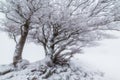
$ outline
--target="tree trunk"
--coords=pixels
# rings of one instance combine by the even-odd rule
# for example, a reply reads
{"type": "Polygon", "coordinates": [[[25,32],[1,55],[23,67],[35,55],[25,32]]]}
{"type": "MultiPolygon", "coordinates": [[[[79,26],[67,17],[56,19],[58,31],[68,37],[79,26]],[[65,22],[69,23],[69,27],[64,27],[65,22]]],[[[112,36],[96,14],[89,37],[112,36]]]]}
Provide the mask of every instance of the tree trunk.
{"type": "MultiPolygon", "coordinates": [[[[45,57],[45,61],[48,66],[53,66],[54,65],[53,61],[54,47],[55,47],[54,42],[55,36],[54,35],[54,31],[53,31],[52,31],[50,36],[49,37],[48,41],[44,44],[44,49],[46,54],[45,57]]],[[[51,29],[53,30],[53,28],[51,29]]]]}
{"type": "Polygon", "coordinates": [[[22,30],[20,39],[16,46],[16,47],[13,58],[13,64],[15,67],[17,63],[21,60],[22,60],[22,54],[25,43],[27,38],[28,33],[29,29],[28,31],[29,27],[28,24],[25,24],[24,26],[24,30],[22,30]]]}
{"type": "Polygon", "coordinates": [[[50,47],[46,49],[45,53],[46,51],[45,60],[45,61],[48,66],[53,66],[54,62],[53,64],[53,58],[54,50],[49,44],[50,47]]]}

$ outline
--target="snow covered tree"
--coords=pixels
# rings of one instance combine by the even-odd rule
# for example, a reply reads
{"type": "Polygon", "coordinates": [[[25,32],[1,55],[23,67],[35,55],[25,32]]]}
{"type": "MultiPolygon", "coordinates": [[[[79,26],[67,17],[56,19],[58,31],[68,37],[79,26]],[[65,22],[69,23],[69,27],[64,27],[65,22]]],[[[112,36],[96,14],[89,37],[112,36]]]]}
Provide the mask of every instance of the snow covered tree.
{"type": "Polygon", "coordinates": [[[40,18],[38,17],[39,22],[38,22],[34,25],[37,26],[30,34],[29,38],[33,41],[40,44],[44,47],[46,58],[45,56],[45,61],[46,61],[48,65],[53,65],[53,63],[58,64],[66,64],[74,54],[79,53],[81,52],[81,48],[88,45],[89,44],[93,43],[93,41],[109,36],[103,31],[108,30],[118,30],[118,28],[112,27],[107,25],[115,21],[120,21],[116,19],[114,14],[116,14],[112,11],[115,6],[115,3],[118,1],[112,0],[58,0],[51,0],[43,10],[41,16],[40,14],[40,18]]]}
{"type": "Polygon", "coordinates": [[[16,45],[15,54],[14,52],[13,62],[15,66],[19,61],[23,60],[22,59],[22,53],[27,37],[38,44],[38,43],[42,45],[44,48],[46,54],[46,58],[52,65],[52,63],[61,64],[67,63],[67,62],[74,54],[79,53],[81,52],[81,48],[88,45],[89,44],[94,43],[95,40],[100,39],[105,36],[105,37],[109,36],[103,31],[108,30],[117,30],[120,28],[116,27],[110,26],[111,24],[120,20],[119,18],[118,5],[118,0],[83,0],[85,1],[79,0],[33,0],[6,0],[5,4],[1,4],[0,11],[5,14],[6,19],[4,23],[5,27],[4,28],[5,31],[9,33],[9,36],[15,40],[17,44],[16,45]]]}
{"type": "Polygon", "coordinates": [[[20,61],[22,60],[22,53],[27,37],[29,34],[30,30],[32,30],[32,25],[33,25],[35,20],[34,16],[37,16],[37,12],[38,14],[40,10],[42,6],[42,5],[44,2],[44,0],[43,1],[41,0],[6,0],[5,2],[1,2],[0,13],[1,11],[4,15],[5,13],[5,18],[6,18],[4,22],[4,31],[6,31],[9,35],[9,36],[15,40],[16,44],[16,46],[13,59],[13,64],[15,65],[20,61]]]}

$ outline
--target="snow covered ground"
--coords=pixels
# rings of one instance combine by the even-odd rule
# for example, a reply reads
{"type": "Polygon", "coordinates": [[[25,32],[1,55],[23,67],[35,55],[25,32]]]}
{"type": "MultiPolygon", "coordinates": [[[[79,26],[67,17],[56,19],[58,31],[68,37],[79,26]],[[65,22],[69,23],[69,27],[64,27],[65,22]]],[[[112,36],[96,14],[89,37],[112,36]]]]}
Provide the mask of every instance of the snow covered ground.
{"type": "Polygon", "coordinates": [[[95,47],[87,48],[84,49],[85,54],[83,54],[76,58],[80,58],[79,59],[93,65],[94,67],[99,68],[99,70],[103,71],[104,73],[105,71],[106,77],[109,77],[110,79],[111,80],[120,80],[120,61],[119,63],[120,59],[120,32],[113,32],[112,34],[116,35],[118,38],[116,39],[107,39],[100,41],[99,40],[100,46],[95,47]]]}
{"type": "Polygon", "coordinates": [[[85,50],[85,54],[82,55],[78,58],[90,64],[94,65],[94,67],[96,67],[100,69],[100,70],[105,72],[107,77],[108,77],[112,78],[109,80],[120,80],[120,61],[119,63],[120,59],[120,39],[116,39],[112,40],[113,39],[109,40],[103,40],[103,42],[101,42],[101,46],[97,47],[89,48],[90,49],[86,48],[85,50]]]}
{"type": "MultiPolygon", "coordinates": [[[[97,68],[102,71],[106,73],[106,76],[110,78],[110,79],[107,80],[120,80],[120,75],[119,77],[120,71],[120,62],[119,64],[120,58],[120,40],[119,38],[117,39],[113,39],[100,41],[101,45],[97,47],[87,48],[84,49],[85,53],[86,54],[82,54],[77,57],[78,58],[82,61],[91,65],[93,65],[93,67],[97,68]]],[[[11,40],[9,39],[5,33],[0,33],[0,39],[1,37],[0,42],[0,64],[7,64],[11,62],[12,62],[12,55],[14,51],[15,43],[11,40]]],[[[31,43],[29,44],[27,44],[25,48],[23,57],[26,59],[30,60],[32,62],[42,59],[44,57],[43,52],[44,52],[42,48],[43,47],[41,47],[37,45],[37,46],[31,43]],[[28,54],[29,52],[29,56],[28,54]]],[[[120,33],[115,33],[115,35],[120,35],[120,33]]]]}
{"type": "Polygon", "coordinates": [[[71,61],[69,65],[65,65],[59,66],[61,65],[57,65],[50,67],[48,67],[48,66],[44,64],[44,61],[40,61],[33,63],[25,65],[26,64],[26,60],[21,63],[19,63],[19,67],[21,68],[17,69],[13,68],[13,66],[12,65],[4,66],[0,66],[0,80],[105,80],[103,76],[105,75],[101,72],[86,64],[75,59],[71,61]]]}

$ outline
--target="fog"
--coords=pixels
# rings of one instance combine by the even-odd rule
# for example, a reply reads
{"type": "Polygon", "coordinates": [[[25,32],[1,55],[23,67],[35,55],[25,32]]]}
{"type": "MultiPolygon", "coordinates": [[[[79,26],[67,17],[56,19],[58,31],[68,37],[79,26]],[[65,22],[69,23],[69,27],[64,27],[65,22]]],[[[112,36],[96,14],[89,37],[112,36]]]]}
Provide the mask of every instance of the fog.
{"type": "MultiPolygon", "coordinates": [[[[14,40],[10,39],[6,33],[0,32],[0,64],[8,64],[12,62],[12,58],[14,53],[16,42],[15,44],[14,40]]],[[[25,45],[23,53],[23,58],[26,59],[30,60],[32,62],[39,60],[43,58],[44,58],[44,51],[42,47],[38,45],[36,45],[32,43],[29,43],[25,44],[25,45]]]]}

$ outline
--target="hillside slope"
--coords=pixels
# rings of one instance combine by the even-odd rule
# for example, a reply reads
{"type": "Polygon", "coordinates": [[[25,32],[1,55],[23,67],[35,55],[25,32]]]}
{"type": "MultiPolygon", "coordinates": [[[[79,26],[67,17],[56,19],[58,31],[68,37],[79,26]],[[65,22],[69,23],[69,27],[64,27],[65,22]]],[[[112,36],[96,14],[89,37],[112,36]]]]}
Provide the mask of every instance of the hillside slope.
{"type": "Polygon", "coordinates": [[[22,61],[18,66],[19,66],[17,69],[12,66],[14,65],[4,65],[0,66],[0,80],[104,80],[103,78],[104,74],[90,67],[87,66],[89,65],[86,65],[78,61],[74,60],[70,61],[69,64],[64,65],[60,66],[62,65],[55,65],[51,67],[49,67],[44,64],[44,60],[38,61],[39,62],[30,63],[27,61],[26,60],[22,61]]]}

